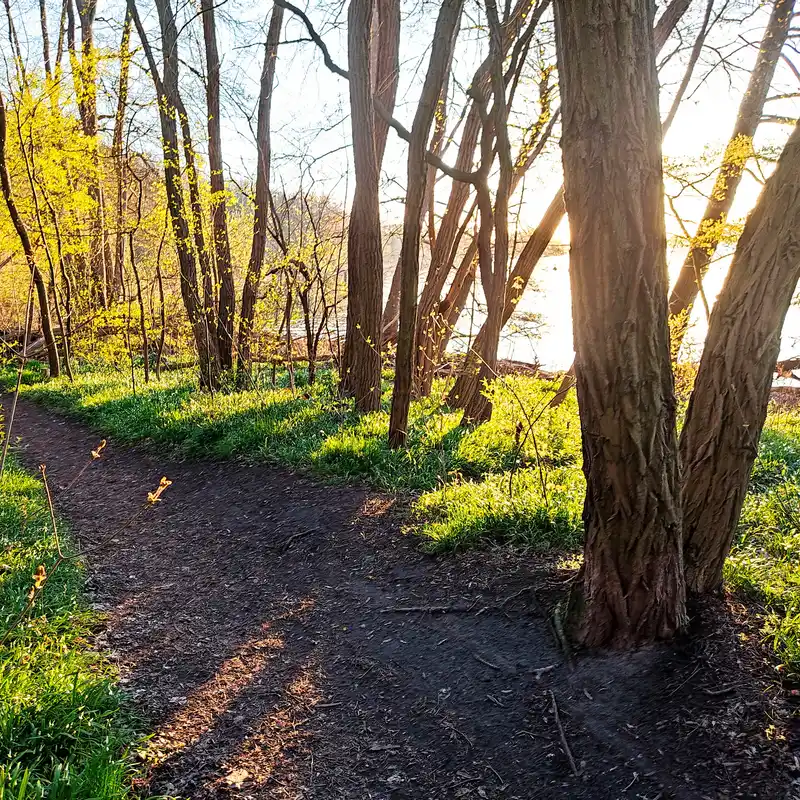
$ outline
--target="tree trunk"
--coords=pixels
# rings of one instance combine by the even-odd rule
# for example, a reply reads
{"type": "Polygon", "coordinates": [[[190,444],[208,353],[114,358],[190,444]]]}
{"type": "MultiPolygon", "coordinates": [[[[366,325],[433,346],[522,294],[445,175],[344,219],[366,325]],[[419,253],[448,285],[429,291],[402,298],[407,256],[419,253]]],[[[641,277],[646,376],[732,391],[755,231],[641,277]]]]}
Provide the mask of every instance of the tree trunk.
{"type": "Polygon", "coordinates": [[[251,341],[256,299],[260,283],[266,244],[270,203],[270,160],[271,154],[270,131],[271,106],[278,46],[284,10],[276,4],[272,10],[266,44],[261,78],[257,122],[257,145],[258,151],[253,231],[249,261],[243,285],[237,345],[237,382],[241,388],[250,380],[252,367],[251,341]]]}
{"type": "Polygon", "coordinates": [[[705,274],[724,233],[725,225],[747,162],[753,154],[752,142],[761,118],[764,105],[781,51],[786,40],[796,0],[774,0],[773,9],[762,38],[756,62],[740,105],[733,133],[727,145],[711,195],[669,299],[670,315],[679,319],[679,324],[673,328],[673,346],[676,354],[687,329],[689,315],[700,288],[700,282],[705,274]]]}
{"type": "Polygon", "coordinates": [[[168,60],[165,56],[165,73],[164,88],[171,106],[176,110],[180,126],[189,198],[190,225],[195,248],[196,259],[199,265],[202,290],[201,312],[205,329],[206,347],[209,357],[215,361],[215,383],[208,388],[217,388],[221,365],[219,357],[216,308],[215,284],[211,256],[206,243],[203,220],[204,216],[200,194],[200,183],[188,114],[184,106],[180,92],[178,77],[178,44],[174,13],[171,7],[171,0],[155,0],[161,27],[173,41],[168,60]]]}
{"type": "Polygon", "coordinates": [[[60,375],[60,364],[57,346],[51,322],[47,290],[42,274],[37,265],[28,233],[14,200],[7,166],[6,147],[7,122],[6,111],[2,93],[0,93],[0,185],[13,225],[21,243],[35,286],[39,308],[42,331],[48,356],[48,361],[51,378],[60,375]]]}
{"type": "Polygon", "coordinates": [[[403,236],[400,259],[401,281],[398,342],[389,431],[389,444],[393,447],[401,447],[406,443],[415,349],[414,337],[416,325],[420,241],[428,170],[425,157],[427,143],[439,99],[448,73],[451,55],[461,15],[463,0],[443,0],[436,23],[429,65],[421,95],[412,126],[408,155],[407,188],[404,216],[403,236]]]}
{"type": "Polygon", "coordinates": [[[172,225],[178,259],[181,294],[193,332],[199,360],[201,388],[213,390],[219,386],[220,371],[215,339],[211,335],[198,291],[197,278],[197,264],[186,214],[180,170],[177,122],[177,110],[173,102],[177,90],[178,76],[177,30],[168,0],[159,0],[158,4],[162,33],[162,50],[164,54],[164,77],[162,81],[151,49],[136,8],[135,0],[126,0],[138,33],[157,92],[162,141],[165,187],[169,214],[172,225]]]}
{"type": "Polygon", "coordinates": [[[114,288],[122,287],[124,278],[124,255],[125,247],[124,224],[126,205],[126,198],[124,178],[125,162],[123,156],[124,122],[127,105],[130,59],[130,44],[131,22],[130,12],[126,11],[120,46],[120,68],[118,97],[112,143],[112,155],[115,167],[117,196],[115,244],[114,253],[114,273],[113,278],[114,288]]]}
{"type": "Polygon", "coordinates": [[[381,321],[382,337],[381,343],[382,349],[386,348],[397,340],[399,318],[401,278],[402,273],[401,266],[401,258],[399,255],[390,286],[390,288],[384,308],[381,321]]]}
{"type": "Polygon", "coordinates": [[[108,257],[103,219],[103,197],[100,179],[100,167],[99,152],[96,141],[98,131],[97,116],[97,53],[94,47],[93,30],[98,0],[75,0],[81,35],[81,51],[79,60],[75,51],[74,32],[71,40],[70,59],[83,134],[92,142],[91,168],[88,181],[87,191],[94,204],[92,220],[92,234],[90,256],[93,283],[92,292],[94,297],[104,308],[108,308],[109,296],[108,257]]]}
{"type": "MultiPolygon", "coordinates": [[[[462,230],[462,216],[470,195],[470,185],[454,181],[431,255],[431,262],[420,297],[416,333],[417,348],[415,371],[415,386],[417,393],[424,396],[429,394],[437,361],[438,345],[444,333],[444,321],[438,311],[439,301],[456,256],[457,241],[462,230]]],[[[472,101],[465,121],[455,165],[458,170],[467,171],[472,168],[481,128],[480,112],[477,104],[472,101]]],[[[502,47],[504,58],[519,36],[524,24],[535,26],[548,4],[540,4],[531,14],[531,0],[518,0],[508,22],[503,26],[502,47]]],[[[490,87],[490,57],[477,68],[472,80],[473,91],[485,94],[490,87]]]]}
{"type": "Polygon", "coordinates": [[[369,35],[372,12],[372,0],[351,0],[348,15],[348,46],[349,80],[355,180],[355,189],[348,230],[348,295],[346,333],[340,386],[342,393],[355,398],[356,408],[366,412],[379,410],[381,394],[381,353],[382,257],[379,200],[379,179],[374,126],[374,114],[370,76],[370,50],[369,35]]]}
{"type": "MultiPolygon", "coordinates": [[[[505,305],[503,311],[502,328],[506,325],[523,295],[534,270],[547,248],[565,213],[562,185],[553,197],[540,222],[521,252],[507,282],[505,292],[505,305]]],[[[654,30],[654,36],[656,51],[662,49],[677,24],[690,5],[688,0],[673,0],[659,19],[654,30]]],[[[479,361],[491,358],[490,347],[496,335],[488,336],[488,319],[479,331],[472,345],[479,361]]],[[[561,385],[551,401],[551,407],[559,406],[574,383],[574,365],[565,375],[561,385]]],[[[447,344],[446,338],[440,346],[438,360],[443,356],[447,344]]],[[[665,134],[671,121],[665,123],[662,133],[665,134]]],[[[443,335],[449,339],[449,331],[443,335]]]]}
{"type": "MultiPolygon", "coordinates": [[[[374,59],[374,73],[372,77],[372,83],[375,98],[382,103],[389,115],[393,114],[396,98],[399,75],[399,45],[401,21],[399,0],[376,0],[375,6],[377,29],[376,41],[371,45],[371,54],[374,59]]],[[[374,114],[373,119],[375,138],[376,159],[379,171],[382,164],[388,135],[389,124],[380,115],[374,114]]]]}
{"type": "Polygon", "coordinates": [[[798,123],[748,220],[738,243],[727,279],[712,312],[705,346],[680,440],[683,480],[684,541],[687,587],[693,593],[705,593],[721,585],[723,564],[732,543],[766,415],[784,319],[800,276],[800,127],[798,123]]]}
{"type": "Polygon", "coordinates": [[[207,68],[207,85],[206,89],[208,120],[210,186],[212,194],[211,213],[217,276],[219,281],[219,305],[217,334],[221,368],[229,371],[232,367],[235,292],[228,233],[221,137],[220,108],[220,64],[216,38],[214,0],[201,0],[207,68]]]}
{"type": "Polygon", "coordinates": [[[481,142],[482,157],[481,164],[482,177],[476,184],[476,188],[481,219],[478,241],[478,263],[487,306],[485,355],[478,359],[473,349],[468,355],[466,368],[458,378],[448,398],[448,404],[464,409],[463,420],[478,422],[490,419],[492,408],[491,402],[483,391],[486,384],[496,377],[497,355],[502,327],[502,315],[509,246],[508,219],[509,198],[513,190],[514,171],[508,135],[507,106],[503,68],[503,54],[502,35],[495,0],[487,0],[486,8],[490,39],[489,53],[493,102],[492,113],[484,115],[481,142]],[[493,210],[487,180],[493,158],[493,135],[500,165],[497,190],[493,210]],[[494,233],[494,251],[492,259],[491,246],[492,229],[494,233]]]}
{"type": "Polygon", "coordinates": [[[666,240],[656,72],[651,0],[556,0],[556,34],[563,115],[563,152],[566,206],[571,228],[570,270],[584,469],[587,485],[584,512],[585,540],[582,579],[583,600],[573,631],[580,645],[630,647],[671,636],[685,623],[685,612],[674,388],[670,364],[667,300],[666,240]]]}
{"type": "MultiPolygon", "coordinates": [[[[507,324],[524,292],[535,267],[544,253],[565,213],[562,188],[554,197],[539,224],[523,248],[505,285],[505,293],[502,313],[499,319],[500,331],[497,330],[498,318],[495,314],[491,321],[487,318],[476,336],[470,349],[473,363],[485,361],[497,360],[497,349],[502,328],[507,324]]],[[[461,391],[475,392],[477,385],[477,376],[473,369],[473,374],[466,372],[463,379],[461,391]]],[[[441,360],[449,340],[449,334],[457,318],[444,334],[437,353],[437,360],[441,360]]],[[[463,293],[461,303],[465,302],[467,293],[463,293]]]]}
{"type": "Polygon", "coordinates": [[[52,79],[52,68],[50,52],[50,44],[45,0],[39,0],[40,24],[41,28],[43,57],[46,76],[48,80],[52,79]]]}

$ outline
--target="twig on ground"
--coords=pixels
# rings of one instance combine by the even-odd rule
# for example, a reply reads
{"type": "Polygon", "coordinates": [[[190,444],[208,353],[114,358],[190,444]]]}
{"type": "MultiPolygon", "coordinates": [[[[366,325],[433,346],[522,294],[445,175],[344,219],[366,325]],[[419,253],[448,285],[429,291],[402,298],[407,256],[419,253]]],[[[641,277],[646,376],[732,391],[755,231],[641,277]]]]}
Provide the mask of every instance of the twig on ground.
{"type": "Polygon", "coordinates": [[[722,696],[731,693],[735,691],[738,685],[739,684],[715,689],[703,689],[703,692],[707,695],[714,697],[722,696]]]}
{"type": "Polygon", "coordinates": [[[470,748],[474,747],[472,740],[465,734],[453,725],[447,722],[443,722],[444,727],[445,727],[458,735],[466,741],[470,748]]]}
{"type": "Polygon", "coordinates": [[[561,722],[557,703],[553,690],[548,690],[552,701],[551,708],[558,730],[562,748],[569,761],[572,772],[575,777],[579,777],[580,774],[569,746],[563,726],[561,722]]]}
{"type": "Polygon", "coordinates": [[[632,780],[624,787],[622,791],[623,793],[625,792],[635,784],[639,777],[639,776],[638,772],[634,772],[632,780]]]}
{"type": "Polygon", "coordinates": [[[499,604],[499,608],[504,608],[511,601],[515,599],[525,593],[533,591],[534,587],[532,586],[527,586],[514,593],[508,596],[499,604]]]}
{"type": "Polygon", "coordinates": [[[487,763],[486,765],[489,770],[495,775],[502,787],[507,785],[503,778],[498,772],[492,765],[487,763]]]}
{"type": "Polygon", "coordinates": [[[407,606],[403,607],[393,607],[381,609],[379,613],[460,613],[469,612],[472,607],[456,606],[407,606]]]}
{"type": "Polygon", "coordinates": [[[550,672],[554,669],[556,665],[549,665],[547,666],[533,669],[534,676],[537,681],[541,680],[542,675],[546,673],[550,672]]]}
{"type": "Polygon", "coordinates": [[[495,670],[502,671],[502,667],[501,667],[486,660],[477,654],[477,653],[473,653],[473,657],[478,661],[483,664],[495,670]]]}
{"type": "Polygon", "coordinates": [[[321,530],[316,527],[293,534],[282,541],[277,547],[281,552],[286,552],[296,540],[304,537],[319,530],[321,530]]]}
{"type": "Polygon", "coordinates": [[[675,694],[682,688],[700,671],[701,667],[698,665],[693,672],[672,690],[666,697],[671,697],[675,694]]]}

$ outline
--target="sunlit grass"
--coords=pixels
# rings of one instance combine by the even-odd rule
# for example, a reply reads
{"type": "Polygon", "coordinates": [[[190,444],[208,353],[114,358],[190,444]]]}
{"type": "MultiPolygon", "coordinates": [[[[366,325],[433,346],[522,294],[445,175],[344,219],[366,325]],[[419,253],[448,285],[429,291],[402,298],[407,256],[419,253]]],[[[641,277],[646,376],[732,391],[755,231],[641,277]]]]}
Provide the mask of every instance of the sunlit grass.
{"type": "MultiPolygon", "coordinates": [[[[382,489],[427,492],[456,480],[479,479],[516,469],[518,478],[515,493],[522,498],[533,483],[526,478],[529,469],[547,475],[555,469],[578,464],[579,428],[572,398],[555,410],[545,408],[557,385],[549,381],[509,376],[492,387],[495,411],[491,422],[472,428],[459,426],[461,414],[445,406],[446,385],[438,381],[431,396],[412,403],[407,448],[390,449],[387,442],[389,411],[388,381],[382,411],[361,416],[336,396],[334,376],[325,370],[314,387],[302,386],[291,392],[284,372],[273,389],[265,379],[259,389],[211,394],[198,393],[193,372],[176,371],[146,385],[138,381],[135,396],[125,373],[91,372],[80,374],[73,384],[65,378],[23,386],[23,393],[31,399],[78,417],[119,442],[149,442],[184,456],[219,458],[235,457],[255,461],[309,468],[329,478],[363,479],[382,489]]],[[[446,539],[438,528],[437,541],[446,539]]]]}
{"type": "MultiPolygon", "coordinates": [[[[45,586],[26,618],[16,624],[24,607],[35,567],[43,563],[49,572],[58,555],[40,482],[11,464],[0,482],[0,640],[11,630],[6,641],[0,647],[0,796],[18,800],[83,798],[106,799],[129,797],[132,765],[126,750],[136,740],[129,716],[123,711],[112,671],[99,655],[89,650],[88,638],[93,618],[82,598],[83,577],[75,560],[64,561],[45,586]]],[[[67,539],[62,546],[71,547],[67,539]]]]}
{"type": "Polygon", "coordinates": [[[776,484],[766,490],[751,492],[746,499],[739,528],[738,536],[725,567],[725,575],[728,586],[761,605],[765,611],[764,632],[771,642],[786,676],[794,681],[800,681],[800,485],[797,470],[793,468],[784,482],[776,484]]]}
{"type": "MultiPolygon", "coordinates": [[[[414,497],[410,525],[427,551],[438,552],[507,543],[536,550],[576,551],[582,538],[581,512],[585,485],[580,466],[580,428],[574,395],[554,410],[545,406],[557,387],[553,382],[522,376],[503,378],[491,388],[495,409],[491,422],[473,428],[460,426],[460,414],[445,406],[447,384],[437,381],[430,397],[412,403],[407,449],[391,450],[387,443],[391,375],[385,374],[382,411],[358,415],[350,403],[336,398],[334,373],[322,369],[317,386],[304,386],[303,371],[298,369],[296,392],[289,391],[287,373],[279,373],[276,387],[262,374],[258,390],[199,394],[192,371],[175,371],[146,386],[139,379],[134,397],[129,376],[121,372],[86,372],[72,384],[66,378],[24,386],[26,396],[83,419],[120,442],[149,442],[185,456],[240,459],[308,469],[334,480],[364,480],[384,490],[411,491],[414,497]]],[[[766,632],[787,674],[800,679],[800,415],[792,411],[770,411],[739,531],[726,571],[728,587],[763,604],[766,632]]],[[[37,378],[33,367],[27,380],[37,378]]]]}

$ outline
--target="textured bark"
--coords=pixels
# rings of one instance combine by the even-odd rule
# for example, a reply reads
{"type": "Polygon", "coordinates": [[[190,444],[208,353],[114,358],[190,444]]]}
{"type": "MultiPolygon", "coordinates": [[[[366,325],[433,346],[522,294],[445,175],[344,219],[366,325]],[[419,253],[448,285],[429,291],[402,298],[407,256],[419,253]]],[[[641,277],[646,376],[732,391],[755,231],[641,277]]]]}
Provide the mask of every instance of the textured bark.
{"type": "Polygon", "coordinates": [[[284,9],[276,4],[272,9],[261,76],[257,122],[257,147],[258,151],[253,231],[249,261],[243,285],[237,345],[237,381],[243,386],[249,379],[252,366],[251,337],[257,294],[261,279],[268,227],[270,203],[269,193],[271,148],[270,135],[271,106],[278,47],[284,9]]]}
{"type": "Polygon", "coordinates": [[[213,390],[219,386],[220,368],[215,339],[211,333],[199,294],[197,282],[197,263],[185,207],[180,169],[177,109],[173,101],[177,93],[178,73],[177,30],[168,0],[158,0],[159,16],[162,34],[162,51],[164,55],[164,75],[162,80],[147,37],[138,14],[134,0],[126,1],[144,51],[157,94],[162,141],[165,186],[169,216],[172,226],[179,266],[181,296],[192,328],[199,359],[200,384],[204,388],[213,390]]]}
{"type": "Polygon", "coordinates": [[[428,69],[412,126],[408,155],[407,184],[402,245],[400,258],[401,282],[398,341],[389,431],[389,442],[392,447],[403,446],[406,441],[414,362],[420,242],[428,169],[425,159],[426,146],[438,104],[449,69],[450,61],[464,0],[443,0],[437,19],[428,69]]]}
{"type": "MultiPolygon", "coordinates": [[[[520,254],[506,284],[502,326],[506,325],[526,289],[533,272],[547,248],[565,213],[562,186],[553,197],[540,222],[520,254]]],[[[654,30],[654,44],[657,50],[661,49],[690,4],[685,0],[673,0],[659,19],[654,30]]],[[[476,336],[471,349],[477,354],[477,360],[484,360],[491,357],[490,349],[495,335],[489,336],[488,319],[476,336]]],[[[571,366],[550,405],[555,407],[562,402],[568,391],[574,384],[574,368],[571,366]]],[[[452,327],[444,331],[438,354],[438,361],[443,357],[452,327]]],[[[669,127],[668,121],[662,130],[664,135],[669,127]]],[[[518,169],[515,179],[521,176],[518,169]]]]}
{"type": "MultiPolygon", "coordinates": [[[[375,98],[382,103],[389,115],[393,114],[396,98],[399,75],[399,43],[401,22],[399,0],[375,0],[375,19],[377,34],[371,48],[371,55],[375,63],[372,83],[375,98]]],[[[375,140],[376,158],[379,171],[382,165],[389,129],[388,122],[378,114],[374,114],[373,119],[375,140]]]]}
{"type": "Polygon", "coordinates": [[[729,551],[737,525],[766,415],[784,319],[800,276],[800,123],[795,129],[743,230],[724,286],[713,309],[701,361],[680,441],[683,476],[684,543],[687,589],[698,594],[714,590],[721,584],[723,563],[729,551]]]}
{"type": "Polygon", "coordinates": [[[673,328],[675,353],[685,333],[689,314],[699,292],[700,283],[708,268],[724,232],[724,227],[748,159],[752,154],[752,142],[762,115],[764,105],[781,51],[786,40],[796,0],[774,0],[771,16],[765,29],[754,68],[750,76],[748,86],[740,104],[734,129],[728,144],[709,200],[684,263],[670,295],[669,304],[670,315],[680,318],[682,324],[673,328]]]}
{"type": "Polygon", "coordinates": [[[348,263],[347,267],[348,297],[345,344],[342,363],[340,388],[343,394],[354,397],[357,408],[362,411],[374,411],[380,408],[381,384],[381,357],[380,352],[381,330],[382,280],[383,273],[379,203],[379,179],[374,126],[373,91],[370,78],[370,43],[369,36],[372,13],[372,0],[351,0],[348,15],[348,46],[349,84],[355,179],[355,188],[348,229],[348,263]]]}
{"type": "Polygon", "coordinates": [[[216,36],[214,4],[213,0],[201,0],[207,69],[207,83],[206,88],[208,123],[210,186],[212,194],[211,212],[216,271],[219,283],[219,300],[217,326],[218,346],[222,370],[229,370],[232,366],[235,292],[228,232],[221,136],[220,109],[220,64],[216,36]]]}
{"type": "Polygon", "coordinates": [[[631,646],[672,636],[685,622],[685,610],[674,390],[671,371],[667,314],[666,242],[658,108],[658,85],[652,29],[652,0],[556,0],[556,34],[562,99],[565,200],[571,231],[570,270],[584,469],[587,485],[584,509],[585,542],[582,581],[583,600],[573,631],[579,643],[589,646],[631,646]]]}
{"type": "Polygon", "coordinates": [[[47,352],[50,375],[56,378],[60,373],[60,362],[56,342],[51,323],[47,289],[42,274],[38,267],[28,233],[14,200],[7,166],[6,149],[7,117],[2,93],[0,93],[0,187],[14,228],[20,240],[27,263],[31,272],[36,291],[39,308],[41,328],[47,352]]]}
{"type": "MultiPolygon", "coordinates": [[[[418,337],[422,344],[418,347],[417,392],[426,396],[430,391],[434,371],[444,354],[455,322],[448,323],[447,319],[458,318],[453,305],[439,299],[455,257],[453,242],[467,199],[463,186],[455,183],[440,229],[432,256],[432,264],[420,301],[418,337]]],[[[553,197],[543,218],[528,245],[521,254],[509,278],[505,297],[516,297],[516,303],[524,292],[533,271],[559,225],[564,213],[562,185],[553,197]]],[[[663,48],[678,23],[689,7],[691,0],[672,0],[655,25],[654,36],[656,50],[663,48]]],[[[526,8],[524,4],[519,4],[504,30],[507,48],[519,33],[515,20],[522,22],[525,18],[526,8]]],[[[467,149],[473,154],[477,141],[479,127],[474,128],[474,138],[468,139],[470,121],[478,127],[478,116],[467,118],[459,156],[467,149]]],[[[476,338],[472,348],[479,347],[478,360],[482,359],[487,340],[495,338],[482,329],[476,338]]],[[[487,62],[483,62],[473,81],[473,86],[486,77],[487,62]]],[[[508,300],[504,312],[504,326],[514,310],[508,311],[508,300]]],[[[449,291],[447,296],[452,301],[458,296],[449,291]]],[[[544,12],[544,7],[539,5],[537,14],[544,12]]]]}

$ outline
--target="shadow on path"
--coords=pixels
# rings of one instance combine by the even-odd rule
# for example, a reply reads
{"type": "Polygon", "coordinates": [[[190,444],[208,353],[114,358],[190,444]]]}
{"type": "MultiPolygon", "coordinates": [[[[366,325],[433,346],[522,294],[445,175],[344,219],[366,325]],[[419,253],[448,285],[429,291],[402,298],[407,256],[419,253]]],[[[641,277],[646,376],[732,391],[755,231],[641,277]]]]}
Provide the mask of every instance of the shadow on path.
{"type": "MultiPolygon", "coordinates": [[[[544,562],[502,551],[436,559],[422,555],[400,531],[401,516],[391,498],[362,488],[327,485],[290,473],[235,463],[179,462],[140,448],[114,448],[113,443],[73,487],[55,500],[85,548],[121,529],[112,541],[92,553],[88,566],[93,601],[109,615],[98,641],[118,661],[125,685],[153,730],[148,757],[153,761],[145,791],[195,798],[391,799],[500,798],[778,798],[776,785],[785,775],[730,757],[731,735],[746,736],[736,747],[753,746],[761,758],[763,719],[738,696],[710,696],[702,690],[720,679],[712,672],[720,649],[736,648],[733,629],[688,650],[654,648],[632,655],[595,657],[568,668],[528,592],[502,603],[521,588],[547,580],[544,562]],[[122,531],[163,474],[173,481],[160,504],[122,531]],[[553,695],[579,775],[573,775],[552,711],[553,695]],[[402,612],[398,608],[448,606],[450,612],[402,612]]],[[[54,485],[67,486],[97,445],[98,433],[21,402],[16,429],[22,461],[32,468],[45,461],[54,485]]]]}

